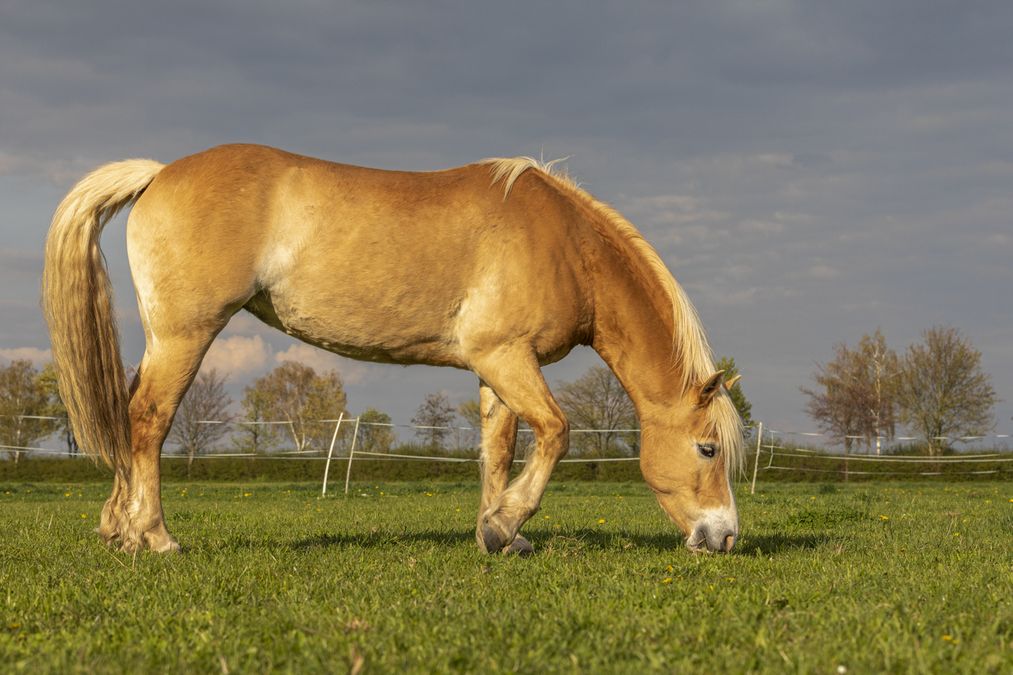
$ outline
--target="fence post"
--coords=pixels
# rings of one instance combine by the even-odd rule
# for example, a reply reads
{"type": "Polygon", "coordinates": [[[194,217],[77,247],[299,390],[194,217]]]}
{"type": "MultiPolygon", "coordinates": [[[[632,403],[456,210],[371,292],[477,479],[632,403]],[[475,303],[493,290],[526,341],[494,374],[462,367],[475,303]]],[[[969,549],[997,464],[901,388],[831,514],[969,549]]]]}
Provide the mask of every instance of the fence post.
{"type": "Polygon", "coordinates": [[[346,473],[345,489],[344,492],[346,496],[349,491],[350,476],[359,427],[361,416],[356,418],[352,442],[350,448],[346,473]]]}
{"type": "Polygon", "coordinates": [[[751,494],[755,494],[755,487],[758,469],[759,456],[761,449],[763,429],[763,422],[760,420],[757,430],[757,437],[756,454],[754,460],[754,470],[751,487],[751,494]]]}
{"type": "Polygon", "coordinates": [[[344,412],[341,412],[337,421],[329,448],[327,458],[325,465],[325,470],[323,478],[322,491],[322,497],[326,496],[329,469],[336,440],[339,432],[340,426],[343,420],[344,412]]]}

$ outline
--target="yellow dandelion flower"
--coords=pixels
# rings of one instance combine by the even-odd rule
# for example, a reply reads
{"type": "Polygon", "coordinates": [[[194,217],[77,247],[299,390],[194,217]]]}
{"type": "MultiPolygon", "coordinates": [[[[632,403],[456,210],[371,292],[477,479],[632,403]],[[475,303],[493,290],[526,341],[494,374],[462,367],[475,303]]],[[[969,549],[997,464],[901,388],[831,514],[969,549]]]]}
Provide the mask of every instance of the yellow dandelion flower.
{"type": "Polygon", "coordinates": [[[663,584],[669,584],[673,581],[672,577],[666,577],[660,582],[663,584]]]}
{"type": "Polygon", "coordinates": [[[890,519],[890,517],[886,515],[882,515],[882,513],[879,517],[880,520],[883,521],[889,521],[890,519]]]}
{"type": "Polygon", "coordinates": [[[599,518],[597,522],[600,525],[602,525],[606,523],[607,522],[605,518],[599,518]]]}
{"type": "Polygon", "coordinates": [[[252,496],[252,493],[248,492],[244,492],[243,495],[244,497],[248,497],[252,496]]]}

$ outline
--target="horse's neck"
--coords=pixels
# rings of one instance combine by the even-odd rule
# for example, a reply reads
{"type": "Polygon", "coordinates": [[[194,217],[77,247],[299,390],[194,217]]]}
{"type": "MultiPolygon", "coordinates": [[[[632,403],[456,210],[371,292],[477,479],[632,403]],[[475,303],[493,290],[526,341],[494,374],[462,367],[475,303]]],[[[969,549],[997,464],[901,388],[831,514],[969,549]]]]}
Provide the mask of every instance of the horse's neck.
{"type": "Polygon", "coordinates": [[[592,345],[616,375],[629,394],[641,417],[655,410],[669,410],[682,400],[682,374],[676,362],[671,313],[660,299],[654,297],[649,282],[633,276],[614,251],[609,251],[600,257],[595,282],[595,333],[592,345]]]}

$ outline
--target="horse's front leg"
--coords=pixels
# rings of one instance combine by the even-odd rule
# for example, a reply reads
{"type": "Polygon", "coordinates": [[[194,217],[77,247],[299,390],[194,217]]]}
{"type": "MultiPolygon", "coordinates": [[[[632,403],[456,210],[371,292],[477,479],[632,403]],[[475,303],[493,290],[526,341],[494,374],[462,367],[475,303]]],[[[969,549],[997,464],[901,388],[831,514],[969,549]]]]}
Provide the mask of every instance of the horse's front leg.
{"type": "MultiPolygon", "coordinates": [[[[481,417],[481,458],[482,486],[476,538],[480,548],[486,552],[482,524],[485,513],[507,488],[516,445],[518,418],[499,398],[486,383],[480,381],[479,398],[479,406],[481,417]]],[[[530,554],[534,549],[525,538],[518,534],[503,551],[507,553],[530,554]]]]}
{"type": "Polygon", "coordinates": [[[494,391],[497,398],[531,426],[536,438],[536,447],[520,475],[503,491],[502,486],[508,478],[509,462],[501,462],[497,467],[484,469],[484,477],[490,477],[490,472],[495,471],[489,486],[483,488],[483,510],[480,515],[477,534],[480,547],[487,552],[496,552],[512,545],[520,528],[537,510],[554,467],[567,451],[569,427],[565,417],[549,391],[533,353],[525,350],[496,350],[473,359],[473,366],[485,383],[494,391]],[[485,490],[489,490],[487,503],[485,490]]]}

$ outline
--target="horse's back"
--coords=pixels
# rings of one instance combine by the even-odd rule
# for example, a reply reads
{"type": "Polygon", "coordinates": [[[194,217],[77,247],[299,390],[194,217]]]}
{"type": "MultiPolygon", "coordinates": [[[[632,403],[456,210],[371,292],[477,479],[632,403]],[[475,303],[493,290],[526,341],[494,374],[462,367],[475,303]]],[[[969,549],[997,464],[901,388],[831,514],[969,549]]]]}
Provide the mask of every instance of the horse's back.
{"type": "Polygon", "coordinates": [[[515,190],[507,200],[484,165],[421,173],[379,170],[328,162],[261,146],[221,146],[167,165],[136,205],[128,234],[132,269],[153,289],[165,284],[179,288],[178,275],[193,275],[208,281],[218,295],[247,308],[267,322],[310,342],[356,358],[467,366],[467,350],[501,339],[530,339],[540,356],[556,358],[573,346],[575,332],[589,324],[575,227],[563,203],[548,189],[515,190]]]}

